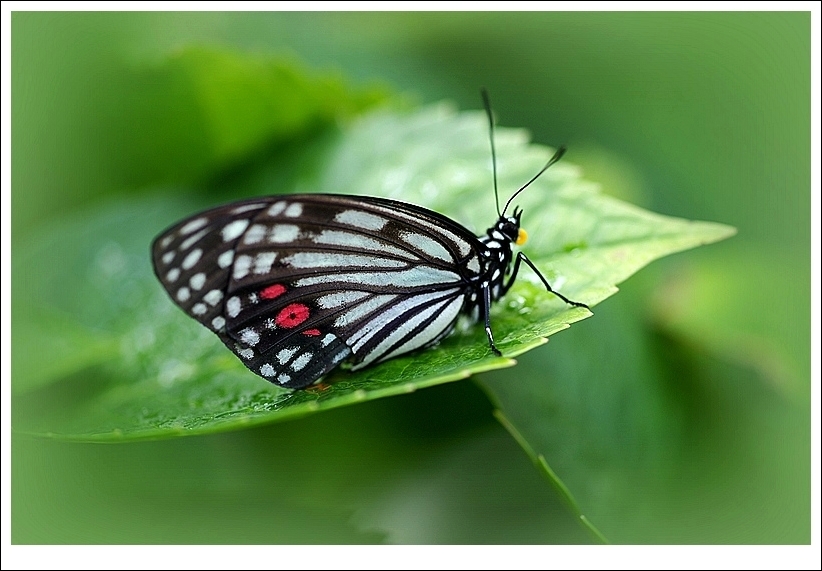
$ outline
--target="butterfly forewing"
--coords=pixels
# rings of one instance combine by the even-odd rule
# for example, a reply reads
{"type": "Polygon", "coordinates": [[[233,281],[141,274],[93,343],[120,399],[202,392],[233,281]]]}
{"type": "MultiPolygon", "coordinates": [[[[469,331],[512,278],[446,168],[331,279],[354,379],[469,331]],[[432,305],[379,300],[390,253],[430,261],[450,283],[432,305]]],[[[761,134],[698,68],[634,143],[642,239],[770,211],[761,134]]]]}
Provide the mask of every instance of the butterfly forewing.
{"type": "Polygon", "coordinates": [[[177,225],[154,241],[154,266],[169,294],[184,310],[217,333],[252,371],[282,386],[298,388],[308,386],[350,356],[356,369],[434,342],[450,331],[470,289],[469,280],[479,273],[477,240],[467,229],[429,210],[384,199],[330,195],[298,195],[246,202],[207,211],[177,225]]]}
{"type": "Polygon", "coordinates": [[[266,204],[261,201],[234,204],[209,210],[191,217],[172,227],[155,239],[152,247],[154,270],[172,300],[192,317],[219,334],[224,332],[225,321],[223,316],[226,288],[231,275],[235,248],[251,220],[266,204]]]}

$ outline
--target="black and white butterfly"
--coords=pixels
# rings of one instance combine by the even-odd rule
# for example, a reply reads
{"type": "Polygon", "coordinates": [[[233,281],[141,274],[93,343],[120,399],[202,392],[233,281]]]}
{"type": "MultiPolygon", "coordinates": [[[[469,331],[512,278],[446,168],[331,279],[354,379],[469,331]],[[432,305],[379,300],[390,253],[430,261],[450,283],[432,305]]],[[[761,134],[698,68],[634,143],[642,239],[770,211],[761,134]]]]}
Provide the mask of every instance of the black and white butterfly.
{"type": "MultiPolygon", "coordinates": [[[[523,262],[534,270],[547,289],[572,306],[588,307],[553,291],[547,280],[521,251],[514,256],[511,244],[522,245],[527,237],[521,226],[521,209],[505,215],[513,199],[564,154],[562,147],[537,174],[510,197],[494,225],[480,238],[450,218],[422,207],[390,199],[365,196],[320,194],[270,196],[236,202],[195,214],[164,231],[151,245],[155,273],[173,301],[192,317],[216,333],[251,371],[282,387],[301,389],[312,385],[345,360],[356,370],[437,342],[452,331],[460,313],[484,322],[490,349],[499,355],[491,330],[490,305],[510,289],[523,262]]],[[[486,93],[482,92],[489,118],[496,197],[496,168],[493,137],[493,121],[486,93]]]]}

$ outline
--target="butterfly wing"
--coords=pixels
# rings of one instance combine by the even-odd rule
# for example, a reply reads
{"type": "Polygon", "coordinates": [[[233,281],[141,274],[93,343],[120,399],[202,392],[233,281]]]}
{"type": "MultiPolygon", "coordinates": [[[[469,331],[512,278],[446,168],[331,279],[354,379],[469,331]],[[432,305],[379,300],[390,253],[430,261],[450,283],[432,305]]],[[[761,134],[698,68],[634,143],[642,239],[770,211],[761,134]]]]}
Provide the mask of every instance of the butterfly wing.
{"type": "Polygon", "coordinates": [[[357,369],[434,342],[449,331],[464,303],[472,278],[479,274],[476,238],[460,225],[426,209],[391,200],[337,195],[293,195],[239,203],[207,211],[178,224],[159,237],[154,244],[155,271],[171,296],[187,313],[217,333],[253,372],[279,385],[294,388],[309,386],[349,356],[357,369]]]}
{"type": "Polygon", "coordinates": [[[170,227],[155,239],[152,245],[152,257],[155,274],[173,301],[189,315],[227,341],[224,316],[225,296],[231,276],[237,244],[255,216],[269,205],[265,199],[230,204],[199,213],[170,227]]]}

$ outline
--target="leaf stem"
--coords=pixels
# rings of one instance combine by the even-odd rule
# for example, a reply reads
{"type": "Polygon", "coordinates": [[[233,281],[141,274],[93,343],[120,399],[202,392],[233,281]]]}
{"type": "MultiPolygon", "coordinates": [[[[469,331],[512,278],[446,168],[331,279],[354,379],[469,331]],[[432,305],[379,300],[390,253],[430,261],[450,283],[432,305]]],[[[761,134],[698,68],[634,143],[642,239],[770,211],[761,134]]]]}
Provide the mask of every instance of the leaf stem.
{"type": "Polygon", "coordinates": [[[495,417],[517,442],[530,458],[534,464],[547,478],[573,512],[582,526],[591,533],[594,538],[604,544],[611,544],[608,540],[582,512],[578,504],[568,488],[549,465],[542,454],[537,454],[524,437],[498,407],[493,413],[495,417]]]}

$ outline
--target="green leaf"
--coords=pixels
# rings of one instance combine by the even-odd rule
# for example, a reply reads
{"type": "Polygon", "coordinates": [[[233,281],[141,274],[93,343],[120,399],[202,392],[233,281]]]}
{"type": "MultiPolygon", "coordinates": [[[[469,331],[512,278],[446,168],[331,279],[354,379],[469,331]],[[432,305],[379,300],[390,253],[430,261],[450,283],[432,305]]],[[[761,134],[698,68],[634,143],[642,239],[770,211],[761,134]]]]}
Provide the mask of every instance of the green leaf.
{"type": "Polygon", "coordinates": [[[125,145],[133,150],[133,154],[115,157],[125,161],[122,166],[131,184],[197,180],[208,174],[232,167],[267,148],[298,140],[334,123],[355,115],[385,99],[386,89],[351,89],[341,76],[333,74],[317,75],[287,58],[265,54],[252,54],[205,47],[191,47],[171,55],[155,64],[141,64],[129,70],[138,89],[123,94],[116,102],[127,107],[115,119],[121,123],[117,135],[126,134],[125,145]]]}
{"type": "Polygon", "coordinates": [[[543,455],[536,452],[524,437],[498,408],[494,414],[498,421],[508,432],[526,453],[536,467],[548,480],[558,493],[560,498],[564,501],[579,523],[591,534],[593,538],[602,543],[608,543],[607,539],[590,521],[582,511],[578,503],[568,488],[548,464],[543,455]]]}
{"type": "Polygon", "coordinates": [[[500,374],[482,376],[479,381],[497,407],[507,429],[514,434],[528,455],[544,464],[541,469],[566,498],[573,512],[589,521],[610,541],[629,541],[634,538],[625,527],[634,517],[640,519],[644,515],[642,498],[653,497],[649,490],[668,466],[668,457],[676,454],[675,440],[680,419],[671,397],[665,389],[665,377],[660,371],[653,347],[643,333],[641,321],[636,319],[638,297],[629,291],[598,307],[596,319],[573,328],[550,344],[548,356],[523,358],[516,378],[500,374]]]}
{"type": "Polygon", "coordinates": [[[498,408],[497,416],[567,500],[573,513],[587,518],[609,541],[620,543],[803,543],[808,537],[809,439],[807,409],[784,397],[754,371],[731,366],[672,339],[652,333],[637,316],[643,296],[632,288],[599,307],[595,319],[575,326],[551,342],[544,355],[530,354],[521,359],[516,376],[500,372],[481,375],[478,381],[498,408]]]}
{"type": "MultiPolygon", "coordinates": [[[[63,226],[42,229],[36,243],[15,257],[15,278],[26,274],[28,288],[16,288],[15,304],[39,301],[75,318],[81,326],[105,331],[119,339],[119,356],[68,378],[56,378],[50,389],[25,395],[16,400],[15,427],[18,431],[84,440],[111,440],[165,437],[212,432],[296,417],[316,411],[412,391],[514,364],[510,358],[544,343],[547,337],[590,315],[586,309],[570,307],[546,291],[526,269],[507,298],[493,309],[492,321],[498,346],[506,357],[497,357],[490,351],[481,327],[462,328],[433,349],[404,356],[356,373],[337,371],[328,377],[329,390],[292,392],[278,389],[248,372],[209,332],[185,316],[164,296],[149,267],[148,246],[152,238],[167,224],[208,204],[172,199],[168,192],[149,199],[123,201],[84,214],[63,226]]],[[[481,111],[458,114],[448,105],[436,105],[415,113],[377,112],[349,126],[326,147],[320,167],[289,190],[358,193],[399,198],[429,207],[461,221],[478,232],[495,222],[486,120],[481,111]]],[[[572,299],[593,305],[617,291],[614,285],[659,256],[725,238],[734,230],[718,224],[696,223],[652,214],[599,194],[595,186],[584,182],[575,166],[564,161],[551,168],[516,202],[526,210],[523,220],[533,239],[524,248],[556,289],[572,299]]],[[[498,129],[499,184],[504,197],[528,180],[552,154],[549,149],[529,144],[524,130],[498,129]]],[[[48,353],[56,339],[43,338],[41,353],[48,353]]],[[[36,358],[15,348],[14,359],[36,358]]]]}
{"type": "Polygon", "coordinates": [[[438,439],[425,439],[425,448],[406,461],[396,480],[389,486],[370,486],[368,495],[360,500],[357,521],[362,522],[364,529],[379,529],[385,531],[391,543],[422,545],[445,544],[574,544],[600,542],[577,526],[562,502],[534,471],[513,440],[498,425],[464,434],[437,448],[438,439]]]}
{"type": "Polygon", "coordinates": [[[119,353],[118,340],[116,336],[112,336],[84,327],[68,315],[33,307],[19,307],[14,313],[15,325],[13,329],[12,344],[20,355],[32,356],[37,355],[42,348],[45,339],[49,347],[49,358],[16,358],[13,364],[12,389],[17,392],[30,390],[47,384],[54,379],[65,377],[111,358],[115,358],[119,353]]]}
{"type": "Polygon", "coordinates": [[[87,17],[70,15],[47,24],[38,17],[22,19],[24,30],[16,63],[20,79],[15,85],[14,123],[21,127],[14,132],[15,201],[14,205],[15,239],[30,230],[30,221],[59,216],[66,207],[81,204],[117,189],[135,190],[165,183],[198,183],[239,166],[261,154],[283,149],[387,100],[389,89],[377,86],[352,87],[339,72],[316,72],[292,59],[267,52],[249,53],[226,47],[201,46],[170,50],[153,58],[126,56],[121,45],[111,45],[112,30],[122,30],[122,23],[109,22],[95,26],[87,17]],[[61,37],[58,45],[69,46],[69,52],[41,39],[44,24],[61,37]]]}
{"type": "Polygon", "coordinates": [[[355,407],[345,407],[291,421],[204,437],[99,445],[12,435],[12,539],[14,543],[157,543],[166,544],[213,543],[303,544],[307,543],[498,544],[582,543],[591,541],[503,429],[494,421],[487,397],[471,383],[449,383],[397,399],[381,399],[355,407]]]}
{"type": "MultiPolygon", "coordinates": [[[[296,426],[287,433],[245,431],[203,439],[173,440],[124,445],[101,446],[13,436],[11,470],[16,483],[12,494],[14,505],[12,542],[18,544],[372,544],[385,542],[385,534],[373,528],[359,530],[352,522],[354,507],[326,490],[328,482],[312,479],[317,470],[302,469],[307,456],[313,458],[327,452],[315,443],[327,435],[318,432],[316,440],[305,442],[296,426]]],[[[333,467],[344,470],[346,466],[337,464],[333,467]]]]}

